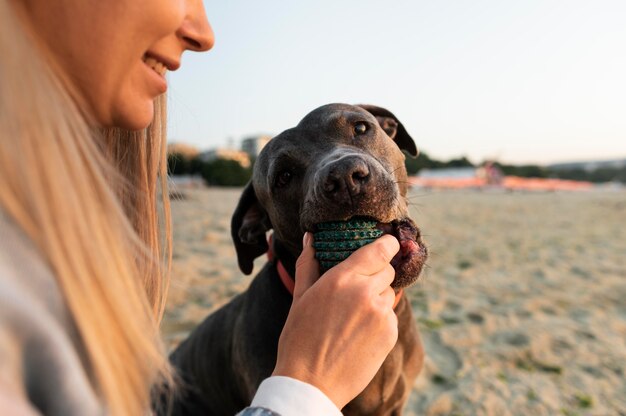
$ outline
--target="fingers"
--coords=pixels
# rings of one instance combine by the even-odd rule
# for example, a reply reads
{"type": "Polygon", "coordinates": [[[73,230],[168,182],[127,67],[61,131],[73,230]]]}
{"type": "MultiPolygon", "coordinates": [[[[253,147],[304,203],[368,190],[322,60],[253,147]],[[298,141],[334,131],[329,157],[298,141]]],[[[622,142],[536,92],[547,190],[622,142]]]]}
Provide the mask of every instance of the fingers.
{"type": "Polygon", "coordinates": [[[397,239],[390,235],[384,235],[370,244],[360,248],[351,255],[336,267],[343,267],[348,268],[359,274],[371,275],[379,272],[384,269],[398,252],[400,247],[397,239]]]}
{"type": "Polygon", "coordinates": [[[398,321],[393,309],[396,294],[390,286],[396,273],[389,263],[400,247],[394,236],[384,236],[352,254],[348,259],[329,270],[323,277],[319,278],[319,267],[312,245],[313,235],[307,232],[303,241],[303,250],[296,264],[296,279],[293,304],[279,340],[276,366],[273,374],[289,376],[311,384],[323,391],[340,409],[356,396],[370,382],[397,341],[398,335],[398,321]],[[337,339],[350,339],[350,343],[337,343],[337,339]]]}
{"type": "Polygon", "coordinates": [[[319,264],[315,257],[315,251],[312,245],[312,236],[310,232],[306,232],[303,238],[303,250],[296,263],[296,272],[294,292],[294,298],[298,298],[317,281],[320,275],[319,270],[319,264]]]}
{"type": "MultiPolygon", "coordinates": [[[[388,235],[384,235],[373,242],[357,250],[344,261],[335,267],[333,274],[346,275],[359,275],[368,277],[370,288],[377,294],[381,294],[390,286],[395,276],[395,271],[390,264],[391,260],[399,250],[399,243],[395,237],[388,235]]],[[[315,257],[315,251],[312,245],[313,238],[311,232],[306,232],[303,239],[303,250],[296,263],[296,272],[294,294],[294,300],[299,298],[320,278],[319,264],[315,257]]]]}
{"type": "Polygon", "coordinates": [[[395,278],[395,270],[391,264],[387,263],[383,267],[380,271],[376,273],[369,276],[365,275],[365,279],[368,281],[372,292],[378,295],[383,293],[387,288],[389,288],[395,278]]]}
{"type": "Polygon", "coordinates": [[[388,320],[388,327],[390,331],[389,342],[389,353],[393,347],[396,343],[398,339],[398,318],[396,314],[392,311],[386,315],[388,320]]]}
{"type": "Polygon", "coordinates": [[[393,306],[395,302],[395,295],[396,297],[394,290],[389,286],[387,286],[380,294],[380,299],[383,305],[383,307],[388,308],[393,308],[393,306]]]}
{"type": "MultiPolygon", "coordinates": [[[[359,249],[353,253],[345,260],[334,267],[326,273],[335,279],[339,276],[365,277],[370,290],[377,295],[381,294],[393,281],[395,277],[395,271],[390,263],[400,247],[396,238],[389,235],[384,235],[373,242],[359,249]]],[[[317,281],[319,277],[319,267],[314,258],[314,248],[305,246],[303,252],[298,260],[296,275],[299,276],[298,268],[302,266],[302,274],[309,273],[309,281],[301,292],[298,292],[298,277],[296,279],[296,287],[293,294],[299,293],[300,295],[317,281]],[[305,266],[314,261],[316,268],[305,266]],[[315,269],[315,275],[310,275],[311,269],[315,269]]],[[[311,237],[307,243],[311,246],[311,237]]]]}
{"type": "Polygon", "coordinates": [[[388,347],[390,351],[395,344],[398,337],[398,319],[393,307],[395,303],[396,295],[394,290],[388,286],[378,297],[383,311],[385,323],[381,330],[381,339],[385,339],[389,342],[388,347]],[[382,337],[383,332],[387,333],[388,337],[382,337]]]}

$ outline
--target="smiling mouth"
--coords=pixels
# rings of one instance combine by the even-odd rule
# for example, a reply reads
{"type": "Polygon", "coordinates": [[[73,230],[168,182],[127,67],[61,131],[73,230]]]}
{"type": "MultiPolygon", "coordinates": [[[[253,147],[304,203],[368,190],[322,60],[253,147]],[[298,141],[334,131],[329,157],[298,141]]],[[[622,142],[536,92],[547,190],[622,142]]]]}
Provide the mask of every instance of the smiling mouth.
{"type": "Polygon", "coordinates": [[[143,60],[146,65],[159,75],[163,77],[165,76],[167,69],[167,67],[161,62],[152,57],[144,56],[143,60]]]}

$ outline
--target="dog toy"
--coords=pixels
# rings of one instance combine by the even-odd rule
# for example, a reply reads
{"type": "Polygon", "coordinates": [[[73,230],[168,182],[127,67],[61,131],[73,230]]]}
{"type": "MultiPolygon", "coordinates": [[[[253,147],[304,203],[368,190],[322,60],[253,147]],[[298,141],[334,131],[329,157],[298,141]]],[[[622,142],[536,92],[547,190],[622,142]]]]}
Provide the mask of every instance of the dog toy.
{"type": "Polygon", "coordinates": [[[351,254],[359,248],[372,242],[383,234],[383,231],[376,228],[377,221],[361,219],[353,219],[346,221],[337,221],[318,223],[314,235],[314,241],[313,246],[316,251],[315,255],[320,264],[320,271],[323,273],[347,258],[351,254]]]}

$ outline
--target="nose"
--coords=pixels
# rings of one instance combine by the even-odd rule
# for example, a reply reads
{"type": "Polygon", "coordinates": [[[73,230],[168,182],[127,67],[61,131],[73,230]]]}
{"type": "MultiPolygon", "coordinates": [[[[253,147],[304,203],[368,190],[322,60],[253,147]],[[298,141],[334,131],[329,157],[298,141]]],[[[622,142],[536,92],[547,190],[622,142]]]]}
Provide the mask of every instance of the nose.
{"type": "Polygon", "coordinates": [[[202,0],[187,0],[186,17],[177,31],[177,36],[183,40],[186,49],[198,52],[202,52],[210,50],[213,46],[215,41],[213,30],[208,21],[204,5],[202,0]]]}
{"type": "Polygon", "coordinates": [[[366,162],[362,159],[358,157],[344,158],[326,167],[325,172],[322,173],[322,190],[324,195],[329,199],[341,204],[349,202],[355,197],[363,195],[368,192],[370,181],[370,170],[366,162]]]}

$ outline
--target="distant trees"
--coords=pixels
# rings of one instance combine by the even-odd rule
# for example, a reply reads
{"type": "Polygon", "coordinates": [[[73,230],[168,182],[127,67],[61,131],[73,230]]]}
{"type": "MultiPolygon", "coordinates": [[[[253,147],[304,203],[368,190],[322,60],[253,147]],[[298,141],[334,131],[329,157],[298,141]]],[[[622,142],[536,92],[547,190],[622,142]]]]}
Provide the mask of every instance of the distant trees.
{"type": "Polygon", "coordinates": [[[554,170],[550,172],[550,177],[554,177],[562,179],[577,180],[588,181],[596,183],[613,182],[620,182],[626,185],[626,167],[616,168],[618,167],[604,167],[588,171],[583,169],[564,169],[554,170]]]}
{"type": "Polygon", "coordinates": [[[414,158],[407,156],[405,160],[405,164],[407,171],[409,175],[413,175],[418,174],[420,170],[424,169],[428,169],[435,168],[436,161],[431,160],[429,156],[424,152],[420,152],[417,158],[414,158]]]}
{"type": "Polygon", "coordinates": [[[456,159],[452,159],[446,162],[431,159],[426,152],[421,152],[417,158],[406,157],[405,164],[409,175],[415,175],[422,169],[454,168],[465,167],[473,167],[474,165],[464,156],[456,159]]]}
{"type": "Polygon", "coordinates": [[[537,165],[510,165],[495,163],[496,166],[500,168],[505,175],[511,176],[515,176],[531,178],[546,178],[550,176],[550,172],[547,168],[537,165]]]}
{"type": "Polygon", "coordinates": [[[208,185],[219,186],[243,186],[250,180],[252,171],[251,168],[245,168],[238,161],[223,159],[218,159],[206,163],[202,166],[201,175],[208,185]]]}
{"type": "Polygon", "coordinates": [[[616,182],[626,183],[626,167],[616,168],[618,167],[606,167],[589,170],[579,168],[571,169],[551,169],[547,167],[536,165],[523,165],[519,166],[513,165],[505,165],[497,164],[502,170],[505,175],[525,177],[546,178],[553,178],[569,180],[586,181],[595,183],[616,182]]]}
{"type": "MultiPolygon", "coordinates": [[[[207,163],[196,157],[191,158],[179,153],[170,153],[168,157],[168,170],[171,175],[200,175],[209,186],[243,186],[249,181],[252,175],[252,167],[246,168],[236,161],[227,159],[216,159],[207,163]]],[[[582,169],[551,169],[538,165],[511,165],[495,163],[505,175],[513,176],[543,178],[554,178],[583,181],[588,181],[596,183],[609,182],[617,182],[626,183],[626,167],[617,168],[605,167],[589,171],[582,169]]],[[[441,161],[430,158],[427,153],[421,152],[419,156],[415,159],[407,157],[405,163],[409,175],[416,175],[423,169],[477,167],[464,156],[446,161],[441,161]]]]}
{"type": "Polygon", "coordinates": [[[189,170],[189,166],[190,160],[183,155],[179,153],[170,153],[167,158],[168,171],[170,175],[181,175],[188,174],[189,170]]]}
{"type": "MultiPolygon", "coordinates": [[[[538,165],[511,165],[499,163],[494,163],[505,175],[532,178],[553,178],[584,181],[588,181],[596,183],[611,182],[617,182],[626,183],[626,167],[608,167],[598,168],[594,170],[574,169],[552,169],[538,165]]],[[[425,152],[421,152],[416,159],[407,157],[405,163],[409,175],[414,175],[423,169],[453,168],[468,167],[479,167],[471,162],[465,156],[447,161],[441,161],[430,158],[425,152]]]]}
{"type": "Polygon", "coordinates": [[[198,175],[202,177],[207,185],[216,186],[243,186],[250,180],[252,172],[252,168],[245,168],[237,161],[225,159],[218,159],[208,162],[204,162],[200,158],[196,157],[190,159],[179,153],[172,153],[168,155],[168,170],[171,175],[198,175]]]}

